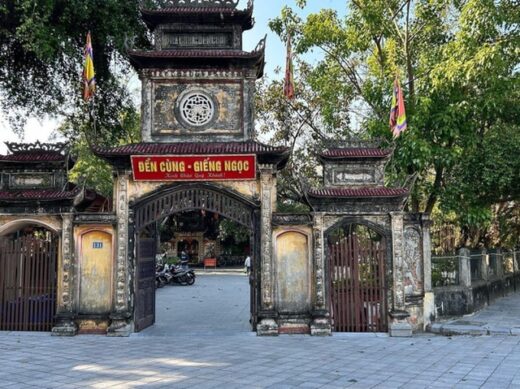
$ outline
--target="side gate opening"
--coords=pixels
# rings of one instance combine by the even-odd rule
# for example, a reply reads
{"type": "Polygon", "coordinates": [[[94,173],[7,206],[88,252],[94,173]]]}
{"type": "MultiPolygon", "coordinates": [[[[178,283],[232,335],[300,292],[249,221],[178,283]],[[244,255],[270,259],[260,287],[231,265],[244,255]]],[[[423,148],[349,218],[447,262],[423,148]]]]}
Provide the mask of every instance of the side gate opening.
{"type": "MultiPolygon", "coordinates": [[[[139,332],[153,325],[156,320],[156,290],[155,275],[156,257],[159,252],[166,234],[161,230],[161,226],[183,224],[187,228],[197,228],[198,222],[186,223],[187,218],[198,215],[202,219],[225,219],[244,227],[250,232],[250,238],[249,249],[252,262],[251,271],[249,275],[250,297],[250,322],[253,330],[256,330],[258,300],[259,296],[257,289],[259,284],[257,281],[259,257],[259,234],[257,206],[225,190],[204,185],[187,185],[163,190],[142,200],[134,206],[134,230],[135,244],[134,251],[135,255],[134,314],[135,330],[139,332]]],[[[191,260],[195,261],[203,256],[203,247],[197,245],[197,251],[187,250],[191,260]]],[[[176,243],[171,246],[178,248],[185,247],[185,240],[170,240],[176,243]]],[[[195,247],[193,243],[188,247],[195,247]]]]}
{"type": "Polygon", "coordinates": [[[328,237],[329,283],[332,323],[335,332],[388,332],[387,318],[385,274],[386,244],[385,239],[375,231],[363,225],[351,224],[331,231],[328,237]]]}
{"type": "Polygon", "coordinates": [[[16,234],[9,237],[0,237],[0,331],[51,331],[56,311],[56,288],[58,251],[59,239],[49,232],[38,231],[33,234],[27,235],[16,234]]]}

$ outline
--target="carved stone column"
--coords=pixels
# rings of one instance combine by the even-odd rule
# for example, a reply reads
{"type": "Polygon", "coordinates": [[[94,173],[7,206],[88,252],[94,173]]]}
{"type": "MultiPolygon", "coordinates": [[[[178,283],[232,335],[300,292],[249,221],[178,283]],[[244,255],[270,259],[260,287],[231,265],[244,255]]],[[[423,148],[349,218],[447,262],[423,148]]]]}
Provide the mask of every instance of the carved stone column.
{"type": "Polygon", "coordinates": [[[261,216],[261,255],[260,259],[261,269],[261,289],[259,318],[260,320],[257,326],[257,335],[278,335],[278,325],[276,321],[276,314],[274,304],[274,273],[272,257],[272,222],[273,204],[276,199],[276,191],[275,187],[276,183],[274,166],[270,165],[259,165],[260,175],[261,216]]]}
{"type": "Polygon", "coordinates": [[[60,287],[59,289],[61,293],[58,297],[58,306],[56,318],[56,324],[52,330],[52,335],[59,336],[72,336],[76,335],[78,329],[74,321],[74,304],[73,300],[75,279],[74,264],[74,251],[73,228],[73,214],[62,214],[61,256],[61,266],[59,270],[60,278],[60,287]]]}
{"type": "Polygon", "coordinates": [[[145,77],[141,73],[140,77],[142,84],[142,93],[141,116],[141,130],[143,142],[152,142],[151,136],[153,128],[152,127],[152,117],[153,86],[150,77],[145,77]]]}
{"type": "Polygon", "coordinates": [[[422,246],[423,259],[424,295],[423,309],[424,315],[424,330],[428,327],[435,318],[435,305],[431,279],[431,242],[430,229],[432,223],[428,214],[421,214],[422,237],[423,247],[422,246]]]}
{"type": "Polygon", "coordinates": [[[128,195],[129,175],[131,173],[126,172],[118,174],[116,188],[114,195],[115,206],[117,221],[116,261],[115,294],[115,301],[113,311],[110,316],[112,322],[108,330],[108,336],[129,336],[132,331],[131,320],[132,317],[130,303],[130,285],[131,279],[129,261],[129,223],[130,215],[128,203],[129,201],[128,195]]]}
{"type": "Polygon", "coordinates": [[[390,336],[412,336],[412,327],[406,320],[409,315],[405,308],[404,270],[404,260],[403,256],[404,252],[404,214],[401,212],[393,212],[390,214],[391,220],[392,240],[393,288],[392,292],[393,298],[393,306],[389,316],[393,319],[390,324],[390,336]]]}
{"type": "Polygon", "coordinates": [[[314,213],[313,233],[314,253],[313,257],[314,279],[313,313],[312,311],[313,320],[311,324],[311,335],[320,336],[331,335],[331,328],[329,306],[330,302],[328,298],[328,289],[326,273],[327,272],[324,246],[324,213],[314,213]]]}

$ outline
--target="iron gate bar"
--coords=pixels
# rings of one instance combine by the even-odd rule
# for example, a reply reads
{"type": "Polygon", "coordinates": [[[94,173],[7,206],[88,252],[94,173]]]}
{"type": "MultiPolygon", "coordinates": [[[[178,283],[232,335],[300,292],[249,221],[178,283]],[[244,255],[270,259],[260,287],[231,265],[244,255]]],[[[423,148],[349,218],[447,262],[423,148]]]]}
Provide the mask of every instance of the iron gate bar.
{"type": "Polygon", "coordinates": [[[350,226],[345,229],[345,234],[329,242],[329,261],[330,265],[329,280],[332,323],[335,331],[344,332],[368,332],[387,331],[385,276],[384,270],[385,252],[384,240],[375,240],[369,235],[358,234],[350,229],[354,226],[350,226]]]}
{"type": "Polygon", "coordinates": [[[0,238],[0,330],[7,331],[48,331],[52,329],[56,306],[56,286],[58,243],[56,239],[47,241],[28,236],[13,240],[4,238],[0,238]]]}

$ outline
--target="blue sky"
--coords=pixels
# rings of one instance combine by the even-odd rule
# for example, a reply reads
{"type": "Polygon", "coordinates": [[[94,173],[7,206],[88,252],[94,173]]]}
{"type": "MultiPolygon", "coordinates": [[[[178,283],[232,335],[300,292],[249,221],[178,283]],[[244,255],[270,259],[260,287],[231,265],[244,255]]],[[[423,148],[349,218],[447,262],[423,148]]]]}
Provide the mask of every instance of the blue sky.
{"type": "MultiPolygon", "coordinates": [[[[279,66],[283,69],[285,66],[285,43],[280,41],[277,35],[271,32],[268,27],[269,20],[279,16],[283,7],[288,6],[298,11],[302,18],[305,18],[308,14],[317,12],[323,8],[332,8],[338,10],[340,14],[345,12],[346,4],[346,0],[308,0],[308,5],[304,10],[300,10],[296,5],[295,0],[255,0],[254,18],[256,22],[253,29],[245,33],[244,38],[244,50],[251,51],[255,48],[258,42],[267,34],[266,53],[266,66],[265,73],[268,78],[275,78],[274,69],[279,66]]],[[[33,142],[37,140],[43,141],[48,141],[53,130],[59,125],[57,119],[47,118],[41,119],[31,118],[27,124],[25,130],[25,137],[22,141],[33,142]]],[[[0,153],[3,154],[7,151],[4,145],[4,141],[21,141],[11,130],[0,112],[0,153]]],[[[240,0],[238,7],[240,10],[246,8],[247,0],[240,0]]],[[[319,58],[320,53],[317,52],[305,58],[308,60],[319,58]]]]}
{"type": "MultiPolygon", "coordinates": [[[[254,9],[255,26],[252,30],[245,33],[244,38],[244,49],[248,51],[253,50],[257,43],[267,34],[266,55],[266,75],[272,79],[274,76],[274,69],[278,66],[285,67],[285,42],[281,42],[278,36],[271,31],[268,26],[269,20],[273,19],[280,15],[283,7],[288,6],[297,11],[303,19],[309,14],[318,12],[320,9],[327,8],[337,9],[340,14],[344,14],[346,7],[346,0],[308,0],[307,5],[304,10],[300,10],[296,5],[295,0],[255,0],[254,9]]],[[[238,6],[241,9],[246,7],[247,0],[241,0],[238,6]]],[[[320,53],[315,53],[317,59],[320,53]]]]}

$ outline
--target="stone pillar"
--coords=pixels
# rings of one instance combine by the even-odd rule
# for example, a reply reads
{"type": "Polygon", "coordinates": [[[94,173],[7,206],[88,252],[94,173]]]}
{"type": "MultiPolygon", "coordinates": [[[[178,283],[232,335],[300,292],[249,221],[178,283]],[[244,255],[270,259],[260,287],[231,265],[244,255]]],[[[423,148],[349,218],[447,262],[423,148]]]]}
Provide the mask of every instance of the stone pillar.
{"type": "Polygon", "coordinates": [[[484,282],[489,280],[488,261],[488,257],[487,250],[482,248],[481,253],[481,259],[480,263],[481,273],[481,278],[484,282]]]}
{"type": "Polygon", "coordinates": [[[498,248],[496,251],[496,275],[499,279],[503,279],[504,277],[503,257],[502,249],[498,248]]]}
{"type": "Polygon", "coordinates": [[[140,77],[142,84],[142,92],[141,115],[141,130],[142,138],[143,142],[151,142],[152,140],[151,135],[153,130],[152,117],[153,86],[149,74],[145,74],[141,73],[140,77]]]}
{"type": "Polygon", "coordinates": [[[73,299],[74,293],[75,278],[74,255],[73,224],[73,213],[62,215],[61,255],[61,265],[59,270],[60,296],[58,296],[58,306],[56,318],[56,324],[52,330],[52,335],[59,336],[72,336],[76,335],[78,329],[74,321],[75,308],[73,299]]]}
{"type": "Polygon", "coordinates": [[[272,257],[273,248],[272,239],[272,219],[273,205],[276,200],[276,191],[275,187],[276,183],[275,175],[275,169],[273,165],[259,165],[260,179],[261,213],[260,217],[261,233],[261,246],[260,257],[261,277],[259,321],[257,328],[257,335],[278,335],[278,325],[276,319],[276,314],[274,304],[274,273],[272,257]]]}
{"type": "Polygon", "coordinates": [[[328,298],[328,288],[326,274],[327,271],[324,247],[324,213],[313,213],[313,239],[314,247],[313,264],[314,284],[313,307],[311,329],[311,335],[320,336],[331,335],[331,328],[329,306],[330,302],[328,298]]]}
{"type": "Polygon", "coordinates": [[[423,268],[424,295],[423,308],[423,329],[425,330],[435,318],[435,306],[434,295],[432,287],[431,268],[431,240],[430,229],[432,223],[428,214],[421,214],[422,238],[423,268]]]}
{"type": "Polygon", "coordinates": [[[466,248],[461,248],[459,251],[459,285],[466,288],[471,288],[471,270],[470,255],[470,251],[466,248]]]}
{"type": "Polygon", "coordinates": [[[131,323],[132,314],[130,304],[130,285],[132,278],[130,274],[129,257],[129,243],[133,243],[133,233],[132,236],[132,242],[129,242],[129,225],[133,225],[132,216],[129,211],[129,206],[128,189],[130,172],[120,172],[117,177],[117,181],[114,196],[114,202],[117,220],[116,260],[115,283],[114,289],[115,295],[113,311],[110,316],[112,321],[107,334],[109,336],[129,336],[133,330],[131,323]]]}
{"type": "Polygon", "coordinates": [[[393,306],[390,315],[392,320],[389,325],[390,335],[399,337],[412,335],[412,328],[406,319],[409,317],[409,313],[405,310],[404,269],[403,270],[404,237],[404,214],[401,212],[393,212],[389,214],[391,219],[392,243],[393,288],[392,292],[393,298],[393,306]]]}

